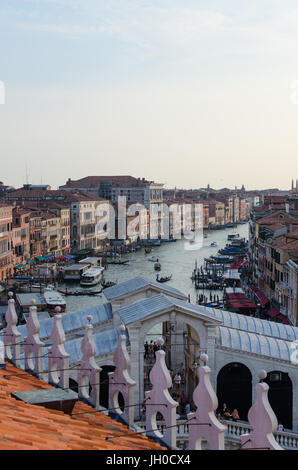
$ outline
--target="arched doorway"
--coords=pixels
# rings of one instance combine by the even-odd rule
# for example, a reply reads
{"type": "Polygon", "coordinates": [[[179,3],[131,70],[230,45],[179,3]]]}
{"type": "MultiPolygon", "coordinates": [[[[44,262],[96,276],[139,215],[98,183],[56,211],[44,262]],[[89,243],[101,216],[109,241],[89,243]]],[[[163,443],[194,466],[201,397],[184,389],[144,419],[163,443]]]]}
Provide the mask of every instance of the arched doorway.
{"type": "Polygon", "coordinates": [[[115,366],[111,366],[107,365],[108,366],[100,366],[102,370],[100,373],[100,405],[106,408],[110,407],[109,406],[109,381],[108,374],[109,372],[113,372],[115,370],[115,366]]]}
{"type": "Polygon", "coordinates": [[[280,371],[272,371],[267,374],[267,378],[264,380],[269,386],[268,398],[271,406],[275,413],[278,421],[280,423],[284,426],[284,428],[292,429],[293,400],[292,383],[291,379],[289,378],[288,373],[284,373],[280,371]]]}
{"type": "Polygon", "coordinates": [[[234,362],[228,364],[221,369],[217,377],[217,392],[219,411],[221,412],[223,408],[223,404],[225,403],[230,411],[231,412],[235,409],[237,409],[241,420],[248,421],[247,415],[252,403],[252,376],[250,370],[244,365],[238,362],[234,362]]]}
{"type": "MultiPolygon", "coordinates": [[[[188,402],[194,409],[193,396],[193,392],[198,383],[197,372],[197,368],[199,364],[199,358],[202,351],[200,345],[200,337],[196,329],[187,323],[180,320],[176,321],[166,321],[156,324],[147,331],[145,335],[144,354],[144,362],[143,360],[144,369],[143,374],[144,386],[143,391],[151,390],[150,376],[150,372],[155,363],[154,345],[161,337],[164,341],[162,348],[166,354],[165,359],[166,365],[170,373],[172,380],[172,386],[170,389],[170,393],[173,398],[181,403],[176,411],[180,415],[185,415],[185,407],[188,402]],[[180,382],[177,381],[177,375],[180,376],[180,382]]],[[[140,395],[140,402],[144,399],[140,395]]]]}

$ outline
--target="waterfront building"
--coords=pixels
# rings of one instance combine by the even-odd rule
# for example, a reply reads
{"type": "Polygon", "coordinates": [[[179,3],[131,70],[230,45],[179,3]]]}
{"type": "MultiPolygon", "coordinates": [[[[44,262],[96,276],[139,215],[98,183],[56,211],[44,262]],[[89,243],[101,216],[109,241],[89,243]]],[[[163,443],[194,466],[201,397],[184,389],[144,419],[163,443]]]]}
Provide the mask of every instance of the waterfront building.
{"type": "Polygon", "coordinates": [[[5,281],[8,277],[12,275],[13,271],[13,261],[12,238],[12,206],[5,204],[0,204],[0,280],[5,281]]]}
{"type": "Polygon", "coordinates": [[[16,268],[21,267],[25,267],[26,263],[30,258],[30,210],[19,208],[21,207],[14,207],[12,212],[13,216],[12,241],[13,246],[14,266],[16,268]]]}
{"type": "Polygon", "coordinates": [[[156,183],[152,181],[149,181],[144,178],[135,178],[131,176],[89,176],[75,181],[69,178],[65,185],[60,186],[59,189],[68,191],[79,190],[101,198],[106,199],[112,202],[112,204],[117,204],[119,196],[126,197],[127,203],[140,203],[149,209],[150,203],[161,203],[163,200],[163,184],[156,183]]]}
{"type": "Polygon", "coordinates": [[[284,276],[285,288],[287,295],[287,307],[288,317],[290,321],[294,326],[298,326],[298,254],[294,255],[287,262],[284,267],[284,276]]]}
{"type": "Polygon", "coordinates": [[[34,258],[38,256],[42,256],[42,218],[40,214],[34,211],[30,211],[30,258],[34,258]]]}
{"type": "Polygon", "coordinates": [[[42,219],[42,251],[43,256],[54,255],[56,258],[62,255],[61,227],[61,218],[51,211],[45,211],[41,213],[42,219]]]}

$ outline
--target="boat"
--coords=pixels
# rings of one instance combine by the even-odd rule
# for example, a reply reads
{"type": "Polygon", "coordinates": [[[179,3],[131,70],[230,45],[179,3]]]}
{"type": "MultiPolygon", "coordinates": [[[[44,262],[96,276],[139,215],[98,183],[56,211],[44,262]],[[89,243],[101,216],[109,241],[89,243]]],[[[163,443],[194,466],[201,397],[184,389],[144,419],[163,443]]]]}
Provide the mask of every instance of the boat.
{"type": "Polygon", "coordinates": [[[128,261],[130,260],[113,260],[115,261],[111,261],[106,264],[110,264],[119,265],[124,265],[130,262],[128,261]]]}
{"type": "Polygon", "coordinates": [[[59,292],[51,289],[47,290],[46,289],[43,295],[47,309],[50,315],[51,316],[55,315],[55,311],[56,307],[60,307],[61,311],[61,313],[65,312],[66,308],[66,303],[62,296],[61,296],[59,292]]]}
{"type": "Polygon", "coordinates": [[[172,274],[169,276],[167,276],[159,278],[159,276],[157,273],[156,280],[156,281],[161,283],[170,281],[172,278],[172,274]]]}
{"type": "Polygon", "coordinates": [[[158,262],[160,260],[156,257],[151,257],[147,259],[149,260],[148,261],[154,262],[158,262]]]}
{"type": "Polygon", "coordinates": [[[211,242],[210,246],[212,247],[216,247],[217,245],[217,243],[215,242],[211,242]]]}
{"type": "Polygon", "coordinates": [[[227,238],[227,240],[232,240],[237,239],[241,236],[238,234],[229,234],[227,238]]]}
{"type": "Polygon", "coordinates": [[[99,266],[96,267],[94,266],[90,268],[81,276],[80,283],[83,286],[92,286],[96,285],[100,282],[103,277],[104,268],[99,266]]]}
{"type": "Polygon", "coordinates": [[[154,264],[154,269],[158,271],[161,269],[161,264],[158,262],[154,264]]]}
{"type": "Polygon", "coordinates": [[[100,291],[96,291],[78,290],[73,291],[69,290],[58,290],[61,294],[65,295],[76,296],[82,295],[87,296],[91,296],[98,295],[102,293],[102,288],[100,291]]]}
{"type": "Polygon", "coordinates": [[[102,280],[101,284],[103,289],[111,287],[117,284],[117,282],[109,281],[102,280]]]}

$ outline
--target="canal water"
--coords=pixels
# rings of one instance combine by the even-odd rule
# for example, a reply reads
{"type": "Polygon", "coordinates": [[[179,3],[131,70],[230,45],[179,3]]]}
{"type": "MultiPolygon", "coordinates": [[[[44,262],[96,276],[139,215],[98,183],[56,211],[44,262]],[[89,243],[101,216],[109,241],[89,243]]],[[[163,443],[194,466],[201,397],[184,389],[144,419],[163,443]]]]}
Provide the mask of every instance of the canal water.
{"type": "MultiPolygon", "coordinates": [[[[120,283],[138,276],[142,276],[149,280],[155,281],[157,272],[154,269],[154,262],[149,261],[148,258],[153,257],[157,257],[161,265],[161,271],[158,272],[160,277],[172,274],[172,279],[165,284],[177,288],[190,298],[192,302],[196,303],[196,293],[202,293],[201,290],[196,291],[191,276],[194,269],[196,259],[198,267],[204,264],[204,259],[217,254],[218,250],[222,248],[226,245],[228,235],[238,233],[242,238],[248,239],[248,223],[239,225],[234,228],[210,231],[203,240],[203,246],[197,250],[189,250],[185,249],[185,245],[190,242],[183,239],[170,243],[162,243],[160,247],[152,247],[151,253],[145,254],[143,249],[126,255],[122,255],[122,260],[128,259],[129,263],[122,265],[109,265],[104,272],[105,281],[114,281],[120,283]],[[214,247],[210,246],[211,242],[216,242],[218,246],[214,247]]],[[[81,310],[106,302],[103,291],[102,296],[66,296],[67,312],[81,310]]],[[[79,282],[73,283],[61,284],[58,288],[64,289],[66,286],[70,289],[80,288],[79,282]]],[[[99,290],[99,285],[93,287],[92,290],[99,290]]],[[[221,297],[222,293],[214,292],[221,297]]],[[[210,295],[206,291],[205,296],[210,295]]]]}

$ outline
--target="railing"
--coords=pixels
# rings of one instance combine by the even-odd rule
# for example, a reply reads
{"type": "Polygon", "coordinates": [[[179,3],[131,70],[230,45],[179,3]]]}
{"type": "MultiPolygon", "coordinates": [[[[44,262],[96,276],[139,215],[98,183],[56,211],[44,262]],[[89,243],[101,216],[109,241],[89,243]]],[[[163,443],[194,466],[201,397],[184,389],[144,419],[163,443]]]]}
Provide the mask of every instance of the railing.
{"type": "MultiPolygon", "coordinates": [[[[226,448],[231,444],[238,444],[238,449],[240,446],[240,436],[251,432],[252,428],[249,423],[245,422],[221,421],[227,428],[225,435],[225,444],[226,448]]],[[[274,434],[275,438],[279,445],[285,449],[290,450],[298,450],[298,433],[291,431],[279,431],[274,434]]],[[[187,448],[188,442],[188,422],[177,420],[177,447],[187,448]]],[[[162,434],[166,423],[158,420],[157,425],[158,431],[159,429],[162,434]]],[[[146,426],[144,420],[135,424],[142,430],[145,430],[146,426]]]]}

